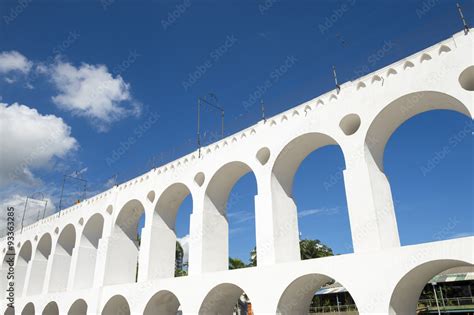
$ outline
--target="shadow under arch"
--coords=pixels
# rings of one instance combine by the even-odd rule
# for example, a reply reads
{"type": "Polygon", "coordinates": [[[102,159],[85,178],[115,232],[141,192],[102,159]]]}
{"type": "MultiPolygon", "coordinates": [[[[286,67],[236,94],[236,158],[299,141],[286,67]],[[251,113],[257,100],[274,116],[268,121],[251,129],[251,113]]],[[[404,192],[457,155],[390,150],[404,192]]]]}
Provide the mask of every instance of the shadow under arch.
{"type": "Polygon", "coordinates": [[[42,236],[37,245],[34,256],[32,262],[30,277],[27,292],[29,295],[33,295],[41,293],[44,285],[45,278],[48,261],[52,248],[52,239],[50,234],[47,233],[42,236]]]}
{"type": "Polygon", "coordinates": [[[33,303],[31,302],[29,302],[29,303],[25,305],[21,313],[21,315],[34,315],[35,313],[35,308],[33,303]]]}
{"type": "Polygon", "coordinates": [[[68,314],[69,315],[86,315],[87,313],[88,306],[85,300],[81,299],[78,299],[73,303],[69,309],[68,314]]]}
{"type": "Polygon", "coordinates": [[[153,213],[151,237],[150,241],[151,243],[149,255],[148,279],[168,277],[174,277],[176,261],[176,244],[177,240],[176,227],[176,222],[177,214],[183,202],[188,196],[192,197],[190,189],[184,183],[174,183],[166,188],[159,197],[153,213]]]}
{"type": "Polygon", "coordinates": [[[101,313],[103,315],[130,315],[130,308],[128,302],[124,296],[120,295],[115,295],[108,300],[103,309],[101,313]]]}
{"type": "Polygon", "coordinates": [[[79,245],[77,263],[74,284],[74,289],[83,289],[92,287],[94,279],[97,256],[100,241],[102,237],[104,224],[104,218],[99,212],[89,218],[83,229],[79,245]]]}
{"type": "Polygon", "coordinates": [[[157,315],[155,314],[164,315],[177,315],[180,303],[176,295],[171,292],[167,290],[162,290],[153,295],[148,302],[142,315],[157,315]]]}
{"type": "Polygon", "coordinates": [[[366,145],[365,155],[368,162],[374,163],[378,166],[379,170],[383,172],[383,160],[385,147],[392,134],[396,131],[396,129],[406,121],[418,114],[433,110],[450,110],[458,112],[472,118],[469,108],[456,98],[447,94],[435,91],[421,91],[412,93],[402,96],[391,102],[378,114],[372,122],[367,132],[365,139],[365,147],[366,145]]]}
{"type": "MultiPolygon", "coordinates": [[[[228,270],[229,248],[229,223],[227,217],[227,210],[229,197],[231,192],[237,181],[245,175],[251,172],[255,174],[249,165],[240,161],[234,161],[226,164],[219,168],[213,175],[206,188],[204,202],[203,217],[202,240],[203,259],[202,266],[203,270],[207,272],[214,271],[228,270]]],[[[254,179],[257,184],[257,195],[258,193],[258,182],[254,175],[254,179]]]]}
{"type": "Polygon", "coordinates": [[[68,223],[63,229],[58,238],[53,258],[52,267],[53,272],[51,273],[51,277],[49,287],[49,292],[56,292],[65,291],[67,287],[71,264],[73,251],[75,247],[76,243],[76,231],[74,225],[68,223]]]}
{"type": "Polygon", "coordinates": [[[56,302],[52,301],[53,302],[49,302],[45,307],[42,312],[42,315],[59,315],[59,310],[58,306],[56,302]]]}
{"type": "Polygon", "coordinates": [[[23,292],[23,288],[25,287],[26,274],[28,266],[30,262],[32,255],[32,245],[30,241],[26,241],[22,246],[18,255],[15,267],[15,280],[16,286],[15,290],[17,295],[21,297],[23,292]]]}
{"type": "Polygon", "coordinates": [[[232,315],[235,307],[238,303],[240,298],[244,293],[243,289],[236,285],[231,283],[223,283],[218,285],[211,289],[204,299],[200,307],[198,314],[201,315],[212,315],[216,314],[223,315],[232,315]]]}
{"type": "Polygon", "coordinates": [[[138,199],[132,199],[123,205],[119,212],[113,228],[110,243],[108,247],[106,272],[104,280],[105,284],[112,284],[131,283],[136,282],[138,271],[138,262],[140,246],[139,232],[138,229],[141,218],[145,216],[145,210],[143,205],[138,199]]]}
{"type": "Polygon", "coordinates": [[[459,260],[444,259],[426,262],[412,269],[400,279],[393,291],[391,296],[389,310],[389,315],[405,315],[416,314],[417,303],[424,287],[428,281],[438,274],[446,270],[457,267],[470,266],[474,266],[470,263],[459,260]]]}
{"type": "Polygon", "coordinates": [[[281,315],[304,315],[308,314],[311,303],[316,292],[325,285],[334,281],[334,279],[326,275],[314,273],[301,276],[296,279],[289,284],[281,295],[278,304],[276,314],[281,315]]]}

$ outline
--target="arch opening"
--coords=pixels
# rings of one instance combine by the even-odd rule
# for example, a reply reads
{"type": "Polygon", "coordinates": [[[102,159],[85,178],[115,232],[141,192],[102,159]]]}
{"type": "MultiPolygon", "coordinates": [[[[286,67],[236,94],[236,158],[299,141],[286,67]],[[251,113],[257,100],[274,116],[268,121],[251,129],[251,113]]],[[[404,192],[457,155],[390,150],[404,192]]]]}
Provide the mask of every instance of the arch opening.
{"type": "Polygon", "coordinates": [[[366,159],[368,163],[374,163],[378,167],[380,171],[384,172],[383,159],[386,145],[389,139],[398,127],[406,121],[416,115],[425,112],[438,109],[444,109],[458,112],[472,118],[472,116],[467,107],[457,99],[447,94],[434,91],[422,91],[405,95],[396,99],[386,106],[375,118],[372,122],[367,132],[365,139],[365,144],[367,149],[365,152],[366,159]]]}
{"type": "Polygon", "coordinates": [[[69,309],[68,314],[69,315],[86,315],[87,313],[88,306],[84,299],[78,299],[73,303],[69,309]]]}
{"type": "Polygon", "coordinates": [[[127,301],[123,296],[119,295],[115,295],[108,300],[101,313],[103,315],[115,315],[119,314],[124,315],[130,315],[130,307],[127,301]]]}
{"type": "Polygon", "coordinates": [[[75,247],[76,239],[76,233],[75,228],[72,224],[68,224],[62,231],[58,239],[55,250],[53,258],[52,267],[53,272],[51,273],[51,277],[49,287],[49,292],[56,292],[65,291],[67,288],[72,258],[73,251],[75,247]]]}
{"type": "MultiPolygon", "coordinates": [[[[227,164],[218,169],[211,179],[207,187],[204,200],[203,221],[203,267],[204,271],[216,271],[229,269],[229,231],[234,232],[243,231],[237,225],[245,222],[237,220],[240,215],[244,215],[249,221],[255,221],[255,207],[254,200],[248,201],[244,209],[242,199],[251,199],[258,193],[257,182],[252,170],[247,164],[239,161],[234,161],[227,164]],[[248,186],[246,190],[241,190],[234,187],[243,182],[249,185],[241,185],[248,186]],[[233,230],[228,229],[231,223],[233,226],[233,230]],[[249,212],[247,208],[253,208],[249,212]]],[[[246,235],[251,237],[244,241],[248,244],[255,243],[255,232],[251,232],[246,231],[246,235]]],[[[245,228],[255,229],[255,224],[249,224],[246,222],[245,228]]],[[[249,252],[256,246],[250,245],[246,252],[249,252]]],[[[244,256],[249,257],[247,253],[244,256]]]]}
{"type": "Polygon", "coordinates": [[[387,143],[384,154],[384,167],[386,175],[389,179],[395,207],[401,244],[406,245],[437,241],[470,235],[474,235],[472,204],[472,192],[474,185],[472,180],[473,166],[473,144],[472,133],[474,125],[472,120],[459,112],[448,110],[432,110],[415,116],[403,123],[400,127],[396,129],[387,143]]]}
{"type": "Polygon", "coordinates": [[[179,314],[180,303],[177,297],[170,291],[164,290],[165,291],[160,291],[151,297],[146,306],[143,315],[153,315],[157,314],[164,315],[174,315],[179,314]]]}
{"type": "Polygon", "coordinates": [[[351,231],[349,220],[343,174],[346,167],[344,155],[338,143],[330,136],[319,133],[308,133],[299,136],[291,141],[282,149],[273,166],[271,183],[274,212],[280,217],[281,222],[285,222],[288,232],[280,236],[282,244],[291,249],[292,256],[303,259],[314,258],[331,255],[333,251],[323,245],[332,246],[334,251],[338,253],[348,253],[353,251],[351,231]]]}
{"type": "Polygon", "coordinates": [[[110,243],[108,247],[107,260],[107,266],[104,277],[105,284],[111,284],[132,283],[138,280],[139,266],[138,262],[141,242],[141,233],[142,229],[145,224],[145,209],[143,205],[140,201],[133,199],[124,204],[117,216],[112,232],[110,243]]]}
{"type": "MultiPolygon", "coordinates": [[[[435,313],[439,310],[443,315],[448,309],[455,311],[462,311],[462,306],[459,299],[464,296],[455,296],[460,294],[467,293],[474,285],[474,281],[470,280],[465,280],[457,281],[457,286],[463,285],[465,290],[448,291],[442,289],[448,287],[453,287],[446,280],[450,278],[449,276],[441,277],[434,277],[441,274],[451,275],[451,278],[458,279],[459,272],[474,274],[474,265],[463,261],[446,259],[444,260],[437,260],[424,263],[412,269],[403,277],[399,281],[396,285],[391,296],[389,310],[390,315],[428,314],[430,311],[435,313]],[[456,310],[456,304],[461,307],[456,310]]],[[[466,304],[473,306],[472,297],[472,291],[465,298],[469,299],[466,304]]]]}
{"type": "Polygon", "coordinates": [[[192,198],[189,187],[182,183],[175,183],[165,189],[158,199],[153,216],[150,252],[149,257],[148,278],[163,278],[177,276],[183,276],[187,274],[187,244],[185,244],[189,234],[189,223],[192,206],[192,198]]]}
{"type": "Polygon", "coordinates": [[[471,66],[467,68],[460,74],[459,78],[459,82],[462,87],[463,88],[468,91],[474,91],[474,66],[471,66]]]}
{"type": "Polygon", "coordinates": [[[84,289],[92,287],[95,276],[95,272],[97,257],[100,241],[102,238],[104,223],[104,218],[101,214],[97,213],[89,218],[83,230],[78,249],[78,254],[75,277],[74,284],[74,289],[84,289]]]}
{"type": "Polygon", "coordinates": [[[30,302],[31,303],[26,304],[23,309],[21,313],[21,315],[35,315],[35,309],[34,304],[30,302]]]}
{"type": "Polygon", "coordinates": [[[243,314],[247,314],[251,313],[251,301],[243,289],[236,285],[229,283],[224,283],[216,286],[207,294],[200,307],[198,315],[218,314],[222,315],[243,314]]]}
{"type": "Polygon", "coordinates": [[[47,304],[43,310],[42,315],[59,315],[59,310],[58,306],[56,302],[52,301],[47,304]]]}
{"type": "Polygon", "coordinates": [[[32,256],[32,245],[30,241],[26,241],[22,246],[19,253],[16,263],[15,268],[15,280],[16,286],[15,291],[18,296],[22,296],[25,285],[27,268],[32,256]]]}
{"type": "Polygon", "coordinates": [[[341,284],[328,276],[320,274],[307,274],[296,279],[288,285],[282,294],[278,303],[277,310],[277,315],[294,315],[330,313],[335,313],[355,315],[358,314],[357,306],[349,291],[341,284]]]}
{"type": "Polygon", "coordinates": [[[40,239],[36,248],[34,257],[33,257],[31,270],[27,294],[31,295],[40,294],[42,291],[45,279],[47,265],[49,257],[51,253],[52,247],[52,239],[50,234],[46,232],[40,239]]]}

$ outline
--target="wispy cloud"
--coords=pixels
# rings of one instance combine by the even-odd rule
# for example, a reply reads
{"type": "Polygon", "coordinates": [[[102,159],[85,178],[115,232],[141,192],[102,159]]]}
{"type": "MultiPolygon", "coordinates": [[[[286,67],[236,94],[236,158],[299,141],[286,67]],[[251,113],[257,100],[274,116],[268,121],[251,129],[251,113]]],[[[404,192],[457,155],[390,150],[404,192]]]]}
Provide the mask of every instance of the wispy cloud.
{"type": "Polygon", "coordinates": [[[334,215],[339,213],[340,212],[340,208],[338,207],[333,207],[331,208],[318,208],[303,210],[298,212],[298,217],[302,218],[303,217],[315,215],[334,215]]]}

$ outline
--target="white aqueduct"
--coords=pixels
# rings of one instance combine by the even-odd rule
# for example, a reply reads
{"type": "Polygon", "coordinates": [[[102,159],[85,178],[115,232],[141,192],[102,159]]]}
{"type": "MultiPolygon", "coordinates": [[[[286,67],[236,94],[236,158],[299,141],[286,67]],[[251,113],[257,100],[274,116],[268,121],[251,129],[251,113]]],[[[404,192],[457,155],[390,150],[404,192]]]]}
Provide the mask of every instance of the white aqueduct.
{"type": "MultiPolygon", "coordinates": [[[[26,227],[16,238],[14,249],[8,249],[6,238],[0,240],[3,256],[10,250],[16,251],[16,314],[176,314],[179,309],[184,314],[229,314],[243,291],[249,296],[255,314],[306,314],[314,292],[330,279],[338,281],[350,292],[361,314],[415,314],[419,294],[426,283],[435,275],[450,268],[474,265],[474,236],[401,247],[389,179],[384,175],[383,159],[385,146],[392,133],[405,121],[422,112],[443,109],[460,112],[472,118],[474,113],[474,34],[472,30],[466,34],[461,32],[446,40],[384,68],[341,86],[340,91],[332,91],[203,148],[200,156],[195,152],[131,180],[26,227]],[[297,210],[292,195],[293,177],[303,159],[315,149],[334,144],[340,145],[347,166],[343,173],[354,253],[331,257],[300,261],[297,210]],[[258,251],[258,267],[228,271],[228,223],[226,217],[226,203],[233,185],[247,172],[253,172],[257,182],[255,201],[256,243],[258,251]],[[194,202],[190,222],[189,276],[174,278],[176,235],[174,229],[177,210],[184,199],[190,193],[194,202]],[[144,212],[145,220],[140,247],[135,241],[138,219],[144,212]],[[367,282],[369,272],[374,281],[367,282]],[[139,267],[136,280],[137,260],[139,267]]],[[[8,267],[3,259],[1,291],[7,287],[4,275],[8,267]]],[[[6,302],[4,298],[1,305],[7,315],[6,302]]]]}

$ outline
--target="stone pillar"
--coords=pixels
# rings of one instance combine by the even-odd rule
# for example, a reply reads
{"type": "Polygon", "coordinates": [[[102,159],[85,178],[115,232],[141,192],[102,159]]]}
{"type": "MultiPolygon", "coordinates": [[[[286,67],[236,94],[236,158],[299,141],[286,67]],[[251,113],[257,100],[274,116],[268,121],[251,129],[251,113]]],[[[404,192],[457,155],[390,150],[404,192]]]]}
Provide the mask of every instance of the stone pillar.
{"type": "Polygon", "coordinates": [[[257,263],[259,266],[300,260],[297,208],[292,198],[288,197],[275,176],[266,172],[258,175],[271,179],[262,183],[259,188],[259,194],[255,196],[255,215],[256,233],[257,263]]]}
{"type": "Polygon", "coordinates": [[[393,247],[399,247],[400,243],[391,190],[388,180],[384,173],[380,171],[378,167],[372,158],[368,149],[365,146],[362,150],[350,152],[345,154],[347,168],[344,172],[344,178],[354,251],[355,253],[375,251],[393,247]]]}
{"type": "Polygon", "coordinates": [[[139,258],[139,274],[138,281],[143,281],[160,278],[170,278],[174,277],[175,265],[176,239],[175,232],[169,228],[163,220],[155,213],[147,214],[146,218],[151,218],[150,220],[146,220],[145,226],[142,231],[142,235],[139,258]]]}
{"type": "Polygon", "coordinates": [[[75,276],[77,269],[78,256],[80,252],[80,244],[82,232],[81,230],[81,233],[78,233],[76,239],[75,245],[73,249],[72,254],[70,266],[69,270],[67,286],[67,291],[69,291],[73,290],[75,276]]]}

